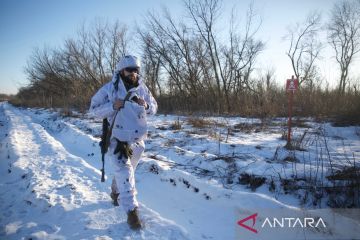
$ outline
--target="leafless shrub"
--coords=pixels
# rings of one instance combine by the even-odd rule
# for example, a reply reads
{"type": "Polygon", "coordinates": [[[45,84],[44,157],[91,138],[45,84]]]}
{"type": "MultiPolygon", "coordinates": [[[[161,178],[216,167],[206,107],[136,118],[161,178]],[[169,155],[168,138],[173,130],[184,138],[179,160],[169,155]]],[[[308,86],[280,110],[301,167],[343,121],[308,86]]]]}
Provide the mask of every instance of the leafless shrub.
{"type": "Polygon", "coordinates": [[[187,120],[189,124],[193,126],[195,128],[206,128],[211,126],[215,124],[214,123],[208,120],[206,120],[202,118],[188,118],[188,120],[187,120]]]}
{"type": "Polygon", "coordinates": [[[355,133],[359,138],[360,136],[360,127],[356,127],[355,132],[355,133]]]}
{"type": "Polygon", "coordinates": [[[298,187],[296,180],[292,179],[281,179],[281,185],[283,188],[285,194],[292,193],[297,190],[299,189],[299,185],[298,187]]]}
{"type": "Polygon", "coordinates": [[[170,126],[170,129],[175,130],[181,130],[182,128],[182,122],[181,124],[179,117],[177,120],[173,122],[170,126]]]}
{"type": "Polygon", "coordinates": [[[307,124],[305,120],[301,118],[295,118],[293,122],[292,120],[292,127],[305,128],[309,128],[312,127],[308,124],[307,124]]]}
{"type": "Polygon", "coordinates": [[[253,123],[239,123],[237,124],[236,124],[232,127],[236,130],[234,131],[241,131],[246,133],[257,132],[263,127],[261,124],[253,123]]]}
{"type": "Polygon", "coordinates": [[[360,168],[355,166],[350,167],[346,167],[331,174],[326,178],[333,182],[333,186],[326,187],[326,191],[329,196],[329,200],[328,204],[332,207],[338,208],[351,207],[360,207],[360,168]]]}
{"type": "Polygon", "coordinates": [[[74,115],[71,109],[67,108],[61,108],[60,113],[61,116],[66,117],[73,117],[74,115]]]}
{"type": "Polygon", "coordinates": [[[339,208],[356,207],[360,207],[360,168],[357,166],[353,166],[349,167],[344,167],[340,170],[338,170],[331,174],[326,177],[333,183],[333,186],[326,188],[326,191],[329,196],[329,202],[328,204],[332,207],[339,208]]]}
{"type": "Polygon", "coordinates": [[[246,173],[241,173],[238,179],[238,183],[244,185],[248,185],[249,188],[253,191],[254,191],[259,187],[263,185],[265,183],[266,179],[265,177],[261,177],[246,173]]]}

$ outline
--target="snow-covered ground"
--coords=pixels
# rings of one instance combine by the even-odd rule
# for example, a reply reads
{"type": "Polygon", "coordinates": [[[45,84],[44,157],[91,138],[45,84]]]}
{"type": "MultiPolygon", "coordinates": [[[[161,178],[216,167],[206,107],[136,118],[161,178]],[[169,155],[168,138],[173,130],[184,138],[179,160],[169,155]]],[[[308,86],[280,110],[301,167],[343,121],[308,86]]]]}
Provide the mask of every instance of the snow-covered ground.
{"type": "MultiPolygon", "coordinates": [[[[289,194],[284,187],[284,180],[302,179],[299,184],[309,184],[321,181],[326,185],[328,181],[325,177],[331,169],[335,171],[339,166],[360,164],[360,132],[359,127],[335,128],[330,125],[306,121],[306,128],[294,128],[294,138],[301,139],[299,147],[307,151],[288,151],[283,148],[286,142],[282,137],[286,129],[283,125],[285,120],[280,118],[265,128],[258,119],[232,118],[194,118],[181,116],[159,115],[149,118],[150,126],[146,152],[136,172],[136,180],[141,217],[146,227],[139,231],[131,231],[126,222],[126,214],[121,208],[112,206],[109,195],[112,170],[110,164],[106,163],[107,181],[100,183],[101,154],[98,145],[102,122],[86,116],[61,117],[58,112],[41,109],[18,109],[6,103],[0,103],[0,239],[243,239],[237,223],[241,218],[239,211],[251,216],[251,209],[271,209],[297,211],[302,207],[313,207],[313,202],[304,197],[307,193],[303,189],[289,194]],[[284,161],[289,155],[293,161],[284,161]],[[248,180],[249,176],[257,181],[248,180]]],[[[360,225],[359,221],[345,219],[323,232],[306,232],[306,238],[344,239],[344,224],[353,237],[360,225]]],[[[328,198],[324,197],[316,202],[316,207],[327,208],[328,198]]],[[[264,239],[286,239],[291,235],[283,234],[279,237],[274,234],[264,239]]],[[[255,239],[263,239],[257,234],[255,239]]]]}

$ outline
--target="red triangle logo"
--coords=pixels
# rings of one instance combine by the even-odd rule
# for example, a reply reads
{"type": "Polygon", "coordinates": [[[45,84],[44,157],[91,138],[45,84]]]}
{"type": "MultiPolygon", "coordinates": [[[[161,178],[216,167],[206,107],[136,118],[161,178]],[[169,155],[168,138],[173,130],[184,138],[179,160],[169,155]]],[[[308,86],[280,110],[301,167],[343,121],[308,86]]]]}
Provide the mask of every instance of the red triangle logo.
{"type": "Polygon", "coordinates": [[[256,213],[243,219],[237,222],[237,224],[255,233],[257,233],[257,230],[253,228],[255,224],[257,215],[259,214],[256,213]],[[243,223],[249,220],[250,220],[250,219],[254,220],[252,221],[252,225],[251,227],[247,225],[246,225],[243,223]]]}

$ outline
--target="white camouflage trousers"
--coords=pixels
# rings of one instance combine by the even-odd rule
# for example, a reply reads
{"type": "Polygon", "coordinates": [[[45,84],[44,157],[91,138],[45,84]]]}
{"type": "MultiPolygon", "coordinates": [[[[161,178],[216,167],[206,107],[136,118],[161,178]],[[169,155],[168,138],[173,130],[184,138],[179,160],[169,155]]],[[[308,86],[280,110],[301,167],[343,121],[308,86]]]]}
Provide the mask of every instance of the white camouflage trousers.
{"type": "Polygon", "coordinates": [[[137,193],[135,185],[135,171],[145,147],[144,141],[141,141],[133,143],[130,146],[133,151],[132,158],[128,159],[124,156],[119,159],[119,153],[115,155],[113,153],[117,143],[115,139],[112,139],[110,144],[109,153],[114,170],[114,177],[112,185],[112,190],[119,194],[118,201],[122,206],[126,212],[133,210],[136,207],[138,207],[138,202],[136,197],[137,193]]]}

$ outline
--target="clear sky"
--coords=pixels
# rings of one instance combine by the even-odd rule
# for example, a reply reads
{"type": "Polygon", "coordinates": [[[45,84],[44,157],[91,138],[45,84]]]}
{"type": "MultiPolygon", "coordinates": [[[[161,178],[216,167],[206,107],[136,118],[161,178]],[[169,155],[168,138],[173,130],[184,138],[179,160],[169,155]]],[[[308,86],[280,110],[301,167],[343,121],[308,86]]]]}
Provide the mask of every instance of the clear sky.
{"type": "MultiPolygon", "coordinates": [[[[181,0],[62,0],[0,0],[0,93],[16,93],[19,87],[26,85],[27,81],[24,72],[26,63],[34,48],[47,46],[52,47],[61,46],[66,38],[75,36],[78,28],[85,22],[90,22],[97,18],[113,21],[117,19],[133,27],[135,21],[141,24],[142,16],[149,10],[161,11],[162,6],[167,6],[172,14],[179,16],[183,14],[181,0]]],[[[287,26],[303,20],[310,11],[315,10],[321,11],[325,20],[335,0],[254,0],[255,7],[264,20],[258,36],[266,43],[266,49],[259,60],[261,67],[273,67],[276,71],[277,80],[285,79],[293,74],[290,63],[285,54],[288,44],[281,39],[285,35],[287,26]]],[[[321,61],[320,66],[324,77],[331,82],[337,75],[334,59],[330,59],[330,52],[325,52],[324,60],[321,61]]],[[[224,16],[228,17],[229,11],[235,3],[239,10],[239,18],[244,20],[244,14],[251,0],[224,0],[224,16]]],[[[359,60],[357,65],[360,70],[359,60]]]]}

